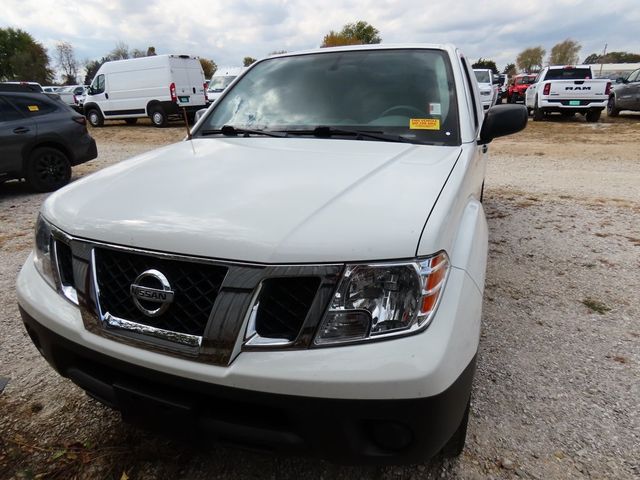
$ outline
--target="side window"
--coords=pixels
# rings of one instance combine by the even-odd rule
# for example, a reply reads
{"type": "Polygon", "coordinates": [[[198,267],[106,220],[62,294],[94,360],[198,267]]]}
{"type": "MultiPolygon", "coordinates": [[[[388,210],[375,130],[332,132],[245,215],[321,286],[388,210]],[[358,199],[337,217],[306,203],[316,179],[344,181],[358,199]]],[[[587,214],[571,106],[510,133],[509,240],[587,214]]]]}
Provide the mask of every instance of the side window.
{"type": "Polygon", "coordinates": [[[38,116],[50,113],[57,109],[51,104],[38,98],[28,97],[13,97],[10,101],[22,115],[27,117],[38,116]]]}
{"type": "Polygon", "coordinates": [[[0,123],[12,121],[17,120],[24,118],[16,109],[7,102],[4,99],[0,98],[0,123]]]}
{"type": "Polygon", "coordinates": [[[640,81],[640,70],[637,70],[631,74],[628,79],[629,82],[635,82],[640,81]]]}
{"type": "Polygon", "coordinates": [[[92,83],[91,88],[92,88],[92,92],[93,94],[97,94],[104,93],[105,89],[105,78],[104,74],[101,74],[96,77],[92,83]]]}
{"type": "Polygon", "coordinates": [[[474,125],[477,133],[479,126],[479,114],[477,108],[477,102],[475,96],[474,83],[477,83],[475,78],[475,74],[471,74],[468,63],[464,57],[460,57],[463,68],[468,89],[472,105],[472,112],[474,119],[474,125]]]}

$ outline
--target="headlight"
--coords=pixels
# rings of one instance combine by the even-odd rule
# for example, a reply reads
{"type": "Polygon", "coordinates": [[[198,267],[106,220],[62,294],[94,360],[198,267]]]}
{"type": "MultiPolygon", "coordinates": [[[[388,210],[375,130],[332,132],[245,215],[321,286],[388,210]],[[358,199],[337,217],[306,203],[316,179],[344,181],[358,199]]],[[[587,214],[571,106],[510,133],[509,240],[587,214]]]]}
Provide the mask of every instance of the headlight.
{"type": "Polygon", "coordinates": [[[35,267],[43,277],[51,286],[55,288],[54,272],[51,253],[52,240],[51,229],[50,225],[46,222],[42,216],[38,215],[35,231],[35,254],[34,259],[35,267]]]}
{"type": "Polygon", "coordinates": [[[395,335],[402,335],[426,328],[433,316],[445,284],[449,267],[449,261],[445,251],[428,258],[404,263],[368,264],[348,265],[338,286],[330,307],[321,324],[314,341],[315,345],[322,345],[369,340],[395,335]]]}

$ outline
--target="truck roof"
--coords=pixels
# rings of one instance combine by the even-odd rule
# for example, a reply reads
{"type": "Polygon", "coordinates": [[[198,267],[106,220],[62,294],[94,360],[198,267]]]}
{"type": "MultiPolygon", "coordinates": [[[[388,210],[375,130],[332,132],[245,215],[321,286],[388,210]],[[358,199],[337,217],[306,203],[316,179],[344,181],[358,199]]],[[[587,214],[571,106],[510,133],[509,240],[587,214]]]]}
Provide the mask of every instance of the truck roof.
{"type": "Polygon", "coordinates": [[[457,49],[451,44],[436,44],[414,43],[403,43],[393,44],[387,43],[385,44],[377,44],[357,45],[323,48],[308,49],[269,56],[268,58],[273,58],[300,55],[330,52],[368,50],[382,50],[405,49],[429,49],[444,50],[453,54],[457,49]]]}
{"type": "Polygon", "coordinates": [[[550,69],[564,69],[591,68],[591,66],[586,64],[579,64],[575,65],[551,65],[547,67],[550,69]]]}
{"type": "Polygon", "coordinates": [[[167,59],[172,58],[193,59],[197,60],[199,57],[193,55],[183,54],[163,54],[161,55],[157,55],[125,59],[115,60],[110,60],[104,64],[116,65],[125,63],[138,62],[142,63],[149,62],[149,63],[160,62],[167,59]]]}

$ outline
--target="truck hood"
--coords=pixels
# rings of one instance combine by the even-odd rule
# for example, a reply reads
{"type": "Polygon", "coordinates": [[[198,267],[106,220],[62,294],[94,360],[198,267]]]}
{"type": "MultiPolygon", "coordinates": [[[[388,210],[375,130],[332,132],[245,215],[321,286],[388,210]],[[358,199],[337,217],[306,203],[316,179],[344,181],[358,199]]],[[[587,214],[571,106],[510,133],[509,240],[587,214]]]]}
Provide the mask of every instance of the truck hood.
{"type": "Polygon", "coordinates": [[[425,221],[460,153],[460,148],[358,140],[253,137],[249,138],[208,138],[182,142],[134,157],[75,182],[50,196],[43,206],[43,215],[52,223],[73,236],[132,247],[214,258],[260,263],[338,262],[406,258],[414,256],[425,221]]]}

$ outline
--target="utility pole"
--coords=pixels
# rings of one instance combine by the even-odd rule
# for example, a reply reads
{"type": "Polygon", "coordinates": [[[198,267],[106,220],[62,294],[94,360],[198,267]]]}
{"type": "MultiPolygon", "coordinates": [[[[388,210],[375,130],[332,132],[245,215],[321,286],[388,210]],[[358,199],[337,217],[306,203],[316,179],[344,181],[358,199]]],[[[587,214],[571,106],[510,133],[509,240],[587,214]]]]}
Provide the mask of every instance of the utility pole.
{"type": "Polygon", "coordinates": [[[602,71],[603,67],[604,57],[605,57],[608,44],[606,42],[605,44],[602,56],[600,60],[600,66],[599,77],[603,76],[602,75],[602,71]]]}

